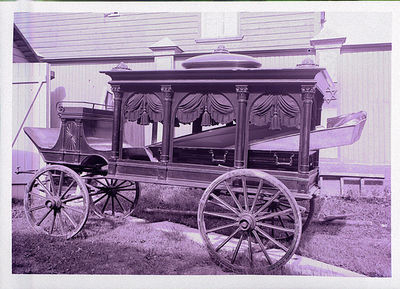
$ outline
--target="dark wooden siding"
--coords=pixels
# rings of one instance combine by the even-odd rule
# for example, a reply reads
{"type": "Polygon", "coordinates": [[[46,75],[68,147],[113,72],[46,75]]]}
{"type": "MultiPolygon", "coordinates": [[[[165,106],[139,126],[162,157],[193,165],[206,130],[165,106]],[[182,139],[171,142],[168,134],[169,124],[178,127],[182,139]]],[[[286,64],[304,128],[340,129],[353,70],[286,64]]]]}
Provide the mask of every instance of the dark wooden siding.
{"type": "Polygon", "coordinates": [[[232,51],[291,48],[302,48],[310,46],[309,40],[320,30],[320,13],[246,13],[242,12],[240,16],[240,27],[239,32],[243,39],[231,41],[226,41],[219,39],[199,43],[201,32],[201,13],[121,13],[120,17],[106,18],[101,13],[15,13],[15,22],[35,50],[46,59],[56,59],[131,56],[140,56],[153,55],[149,46],[167,36],[185,52],[205,52],[212,51],[218,44],[223,44],[232,51]]]}

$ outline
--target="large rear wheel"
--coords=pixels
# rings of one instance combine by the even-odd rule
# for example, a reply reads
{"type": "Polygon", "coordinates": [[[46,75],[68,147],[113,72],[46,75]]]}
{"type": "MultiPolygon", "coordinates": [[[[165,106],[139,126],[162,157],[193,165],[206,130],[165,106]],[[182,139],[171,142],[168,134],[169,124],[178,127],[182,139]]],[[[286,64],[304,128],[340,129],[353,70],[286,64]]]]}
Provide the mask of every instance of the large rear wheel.
{"type": "Polygon", "coordinates": [[[232,271],[240,273],[265,273],[283,266],[294,254],[300,241],[302,228],[301,214],[296,201],[286,186],[280,181],[271,175],[257,170],[245,169],[240,169],[225,173],[212,182],[205,191],[200,201],[198,212],[198,227],[211,257],[217,263],[232,271]],[[285,203],[284,209],[280,204],[285,203]]]}

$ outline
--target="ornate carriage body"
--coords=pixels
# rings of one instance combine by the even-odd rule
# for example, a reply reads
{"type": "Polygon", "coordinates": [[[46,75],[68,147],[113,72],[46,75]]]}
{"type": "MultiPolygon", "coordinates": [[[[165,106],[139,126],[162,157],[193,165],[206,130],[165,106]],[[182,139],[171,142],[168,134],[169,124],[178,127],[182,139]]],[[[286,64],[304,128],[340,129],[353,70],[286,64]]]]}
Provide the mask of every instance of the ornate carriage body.
{"type": "MultiPolygon", "coordinates": [[[[249,57],[220,53],[198,59],[194,58],[186,61],[187,70],[133,71],[122,65],[104,73],[109,76],[114,95],[113,110],[60,105],[61,129],[24,128],[27,133],[51,168],[39,170],[27,188],[26,207],[29,212],[33,188],[37,187],[48,196],[43,197],[45,207],[63,216],[63,195],[73,181],[63,183],[65,174],[70,173],[70,178],[80,178],[83,184],[75,180],[82,196],[85,217],[88,207],[112,199],[112,215],[116,207],[124,208],[118,195],[127,184],[138,193],[138,182],[207,188],[200,202],[198,214],[199,228],[211,256],[226,267],[241,272],[256,268],[271,270],[283,265],[294,254],[299,242],[302,229],[311,220],[313,197],[318,190],[319,149],[350,144],[359,139],[367,116],[362,112],[328,120],[328,128],[321,130],[321,112],[325,95],[334,85],[325,69],[308,64],[291,69],[260,69],[257,61],[249,57]],[[124,141],[124,124],[127,120],[143,125],[162,123],[162,142],[154,142],[147,146],[136,147],[124,141]],[[174,138],[175,127],[181,124],[192,124],[192,134],[174,138]],[[253,244],[264,255],[264,259],[257,263],[253,244]],[[214,235],[224,236],[224,242],[213,241],[214,235]],[[101,186],[93,184],[102,175],[108,183],[97,181],[101,186]],[[282,254],[271,258],[277,248],[283,250],[282,254]],[[228,254],[226,245],[233,242],[232,252],[228,254]],[[221,219],[207,224],[207,217],[221,219]],[[245,262],[237,256],[243,253],[247,256],[245,262]],[[50,186],[58,189],[45,188],[47,179],[50,186]],[[202,128],[219,124],[209,130],[202,128]],[[310,208],[299,203],[306,201],[310,208]]],[[[50,221],[49,229],[44,229],[40,218],[27,213],[32,224],[49,234],[53,233],[56,221],[50,221]]],[[[82,227],[86,220],[74,220],[69,234],[58,233],[72,238],[82,227]]],[[[110,205],[106,203],[95,210],[101,216],[110,205]]],[[[129,209],[123,212],[128,215],[133,211],[129,209]]],[[[130,204],[136,203],[138,194],[130,204]]],[[[68,199],[79,200],[74,195],[68,199]]],[[[65,216],[66,222],[73,216],[65,216]]]]}

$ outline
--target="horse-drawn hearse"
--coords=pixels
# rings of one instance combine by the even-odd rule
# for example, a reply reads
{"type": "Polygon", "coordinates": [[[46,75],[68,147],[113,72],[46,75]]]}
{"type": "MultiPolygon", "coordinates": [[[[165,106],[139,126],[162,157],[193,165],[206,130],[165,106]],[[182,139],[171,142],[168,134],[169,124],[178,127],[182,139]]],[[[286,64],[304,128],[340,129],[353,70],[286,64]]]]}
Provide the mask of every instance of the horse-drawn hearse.
{"type": "Polygon", "coordinates": [[[220,47],[214,53],[190,58],[183,62],[183,70],[133,71],[122,63],[111,70],[100,72],[109,76],[114,98],[112,108],[94,104],[60,102],[57,106],[61,124],[60,128],[24,128],[25,132],[36,146],[47,165],[35,172],[26,189],[24,204],[27,218],[34,229],[52,236],[71,238],[81,231],[91,210],[101,217],[132,214],[138,201],[140,188],[139,183],[185,186],[205,189],[198,207],[198,228],[209,253],[215,262],[235,272],[264,272],[283,266],[293,255],[298,247],[303,230],[309,225],[314,209],[315,196],[318,192],[319,149],[352,144],[359,139],[366,119],[366,112],[360,112],[328,119],[326,128],[321,127],[321,111],[324,100],[335,86],[325,69],[306,61],[292,69],[264,69],[255,58],[231,53],[220,47]],[[126,121],[162,127],[162,141],[139,147],[124,140],[124,129],[126,121]],[[175,137],[176,126],[191,124],[191,134],[175,137]]]}

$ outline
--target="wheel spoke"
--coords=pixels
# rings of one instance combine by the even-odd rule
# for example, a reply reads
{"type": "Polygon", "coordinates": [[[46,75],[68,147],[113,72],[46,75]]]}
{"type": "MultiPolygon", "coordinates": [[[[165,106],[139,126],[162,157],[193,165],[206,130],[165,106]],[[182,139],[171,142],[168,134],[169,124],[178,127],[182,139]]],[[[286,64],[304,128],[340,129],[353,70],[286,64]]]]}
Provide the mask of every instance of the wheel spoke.
{"type": "Polygon", "coordinates": [[[235,220],[236,222],[237,218],[238,217],[222,213],[212,212],[204,211],[204,215],[208,215],[212,216],[219,217],[227,219],[235,220]]]}
{"type": "Polygon", "coordinates": [[[282,207],[290,208],[291,206],[289,204],[280,202],[279,206],[284,206],[282,207]]]}
{"type": "Polygon", "coordinates": [[[244,196],[244,200],[245,210],[248,211],[249,209],[248,202],[248,198],[247,185],[246,178],[244,177],[240,178],[242,179],[242,184],[244,196]]]}
{"type": "Polygon", "coordinates": [[[104,194],[104,195],[97,199],[93,201],[94,204],[98,202],[106,196],[109,194],[105,193],[104,194]]]}
{"type": "Polygon", "coordinates": [[[31,195],[33,195],[42,199],[47,200],[47,198],[41,195],[31,191],[31,192],[28,193],[31,195]]]}
{"type": "Polygon", "coordinates": [[[62,208],[68,209],[72,211],[74,211],[81,214],[84,214],[84,211],[82,210],[77,209],[77,208],[64,204],[63,204],[62,208]]]}
{"type": "Polygon", "coordinates": [[[62,235],[66,235],[65,232],[63,221],[62,216],[60,213],[59,216],[58,220],[60,225],[60,230],[61,228],[62,235]]]}
{"type": "Polygon", "coordinates": [[[105,203],[104,204],[102,209],[101,212],[104,213],[106,207],[110,198],[110,195],[108,195],[108,196],[105,203]]]}
{"type": "Polygon", "coordinates": [[[50,192],[46,186],[41,182],[39,178],[36,178],[37,181],[44,189],[50,196],[52,196],[52,192],[51,194],[50,192]]]}
{"type": "Polygon", "coordinates": [[[126,188],[132,186],[134,186],[133,182],[132,184],[131,182],[124,186],[123,185],[129,181],[125,180],[124,181],[117,185],[116,188],[126,188]]]}
{"type": "Polygon", "coordinates": [[[91,193],[89,193],[89,196],[94,196],[102,194],[106,194],[106,193],[100,190],[99,191],[91,193]]]}
{"type": "Polygon", "coordinates": [[[83,197],[83,195],[79,195],[79,196],[72,197],[67,199],[62,200],[62,202],[66,203],[69,202],[79,199],[82,199],[83,197]]]}
{"type": "Polygon", "coordinates": [[[123,195],[119,193],[116,193],[116,195],[120,196],[128,201],[133,204],[135,204],[134,201],[131,200],[123,195]]]}
{"type": "Polygon", "coordinates": [[[104,178],[105,181],[108,187],[110,186],[110,184],[107,178],[104,178]]]}
{"type": "Polygon", "coordinates": [[[93,180],[100,184],[101,185],[103,186],[101,187],[107,187],[107,184],[105,184],[102,182],[98,180],[100,179],[94,178],[90,180],[93,180]]]}
{"type": "Polygon", "coordinates": [[[294,218],[292,216],[288,215],[286,216],[294,222],[294,218]]]}
{"type": "Polygon", "coordinates": [[[101,191],[101,188],[96,187],[88,183],[86,183],[86,186],[90,188],[92,190],[96,192],[101,191]]]}
{"type": "Polygon", "coordinates": [[[264,180],[260,179],[256,194],[251,207],[250,212],[253,212],[256,204],[257,198],[258,200],[259,195],[261,192],[261,190],[263,185],[263,181],[264,180]]]}
{"type": "Polygon", "coordinates": [[[256,230],[266,238],[268,239],[276,245],[282,249],[286,252],[288,251],[288,248],[285,246],[280,242],[271,236],[260,228],[256,226],[255,230],[256,230]]]}
{"type": "Polygon", "coordinates": [[[114,197],[111,197],[112,209],[112,216],[115,216],[114,201],[114,197]]]}
{"type": "Polygon", "coordinates": [[[215,250],[218,251],[230,241],[237,232],[239,232],[240,228],[237,228],[234,232],[223,241],[215,250]]]}
{"type": "Polygon", "coordinates": [[[50,180],[50,192],[54,193],[51,195],[56,195],[55,189],[56,191],[56,189],[53,176],[50,170],[49,170],[46,172],[50,180]]]}
{"type": "Polygon", "coordinates": [[[273,218],[277,216],[287,215],[289,216],[288,214],[292,212],[292,209],[287,209],[282,211],[281,211],[264,215],[262,215],[256,218],[256,221],[261,221],[261,220],[273,218]]]}
{"type": "Polygon", "coordinates": [[[210,195],[210,196],[218,201],[222,204],[222,207],[224,207],[229,210],[236,214],[236,215],[240,215],[240,213],[234,208],[220,198],[213,193],[211,194],[210,195]]]}
{"type": "Polygon", "coordinates": [[[62,192],[62,188],[64,181],[64,173],[65,172],[61,171],[59,182],[58,192],[57,195],[60,196],[62,192]]]}
{"type": "Polygon", "coordinates": [[[248,248],[249,258],[250,262],[250,266],[253,267],[254,267],[253,258],[253,253],[252,246],[251,237],[249,233],[245,233],[247,234],[248,248]]]}
{"type": "Polygon", "coordinates": [[[237,245],[236,246],[231,259],[231,260],[232,265],[235,261],[239,250],[243,240],[243,237],[244,233],[242,233],[240,237],[237,245]]]}
{"type": "Polygon", "coordinates": [[[40,226],[41,222],[42,223],[52,210],[53,209],[49,209],[42,217],[37,223],[36,221],[36,225],[39,226],[40,226]]]}
{"type": "Polygon", "coordinates": [[[285,228],[283,222],[282,223],[282,227],[274,225],[262,223],[260,222],[256,224],[259,226],[264,227],[276,230],[278,230],[286,232],[294,233],[296,231],[293,229],[285,228]]]}
{"type": "Polygon", "coordinates": [[[291,233],[294,233],[294,229],[290,229],[286,228],[282,219],[281,216],[278,216],[279,221],[282,226],[284,229],[283,231],[285,232],[287,238],[288,238],[291,236],[289,235],[287,230],[292,230],[293,232],[291,233]]]}
{"type": "Polygon", "coordinates": [[[135,189],[133,188],[124,188],[126,189],[123,188],[119,189],[118,187],[118,191],[135,191],[135,189]]]}
{"type": "Polygon", "coordinates": [[[225,179],[224,183],[227,189],[227,190],[231,196],[238,208],[240,212],[243,212],[243,209],[238,200],[236,196],[233,192],[231,188],[225,179]]]}
{"type": "Polygon", "coordinates": [[[220,226],[210,229],[206,230],[206,233],[209,233],[217,231],[228,228],[235,226],[237,226],[237,222],[233,222],[235,223],[232,223],[220,226]]]}
{"type": "Polygon", "coordinates": [[[119,181],[118,179],[115,185],[117,185],[115,187],[117,188],[121,186],[128,181],[126,180],[124,180],[118,184],[118,180],[119,181]]]}
{"type": "Polygon", "coordinates": [[[54,209],[53,213],[54,211],[50,230],[50,236],[53,232],[54,227],[56,216],[56,212],[54,209]]]}
{"type": "Polygon", "coordinates": [[[256,240],[256,241],[259,245],[261,249],[269,264],[272,264],[272,260],[271,260],[269,255],[268,254],[266,249],[261,240],[259,236],[255,230],[252,231],[252,232],[256,240]]]}
{"type": "Polygon", "coordinates": [[[66,190],[62,195],[60,198],[63,199],[66,195],[76,182],[74,179],[69,186],[68,186],[66,190]]]}
{"type": "Polygon", "coordinates": [[[30,212],[35,211],[40,209],[48,207],[45,205],[40,205],[29,209],[30,212]]]}
{"type": "Polygon", "coordinates": [[[272,198],[267,201],[269,202],[267,202],[260,208],[256,211],[255,215],[257,215],[266,208],[270,206],[275,199],[279,196],[281,192],[279,190],[272,198]]]}
{"type": "Polygon", "coordinates": [[[76,229],[78,225],[77,224],[66,210],[62,210],[61,213],[62,215],[63,213],[72,224],[74,227],[74,229],[76,229]]]}
{"type": "Polygon", "coordinates": [[[125,212],[127,211],[125,209],[117,197],[117,195],[115,195],[115,198],[118,204],[124,213],[125,212]]]}

